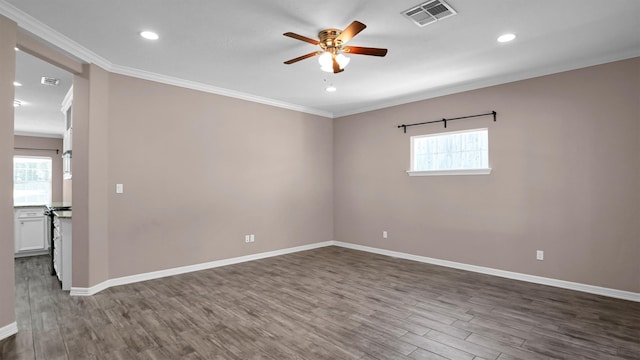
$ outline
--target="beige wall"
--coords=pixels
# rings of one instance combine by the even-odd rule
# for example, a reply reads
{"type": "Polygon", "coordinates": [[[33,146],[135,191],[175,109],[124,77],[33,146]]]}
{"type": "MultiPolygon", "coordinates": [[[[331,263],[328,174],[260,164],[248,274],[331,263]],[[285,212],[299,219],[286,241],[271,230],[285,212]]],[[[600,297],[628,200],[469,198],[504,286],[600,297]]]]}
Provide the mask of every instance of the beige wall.
{"type": "Polygon", "coordinates": [[[52,202],[58,202],[63,201],[63,187],[62,189],[63,177],[62,153],[63,147],[63,143],[61,138],[52,138],[21,136],[14,136],[14,147],[19,148],[53,149],[58,149],[58,154],[54,151],[30,150],[14,150],[14,155],[38,156],[43,157],[52,157],[52,202]]]}
{"type": "Polygon", "coordinates": [[[89,77],[87,65],[85,68],[85,73],[74,76],[74,101],[72,106],[73,128],[74,133],[72,147],[73,151],[72,162],[72,171],[73,175],[72,182],[73,205],[72,236],[73,241],[72,254],[72,287],[88,287],[95,284],[89,284],[90,269],[89,260],[89,210],[90,206],[89,199],[89,125],[89,77]]]}
{"type": "Polygon", "coordinates": [[[108,231],[108,170],[108,125],[109,118],[108,107],[109,102],[108,93],[109,85],[107,72],[95,65],[84,65],[83,73],[74,77],[74,98],[72,110],[74,122],[73,151],[73,218],[73,266],[72,283],[73,287],[88,287],[101,283],[109,278],[108,259],[109,236],[108,231]]]}
{"type": "MultiPolygon", "coordinates": [[[[640,59],[635,59],[433,99],[335,120],[108,73],[92,64],[74,79],[74,212],[73,287],[94,286],[106,279],[320,242],[332,239],[466,263],[638,292],[640,288],[640,191],[640,59]],[[444,131],[439,125],[411,128],[406,136],[395,125],[480,112],[498,110],[500,120],[495,124],[487,118],[450,123],[449,130],[490,127],[492,175],[486,176],[432,177],[407,177],[409,135],[444,131]],[[533,260],[537,248],[546,251],[543,263],[533,260]],[[244,244],[244,234],[256,234],[256,243],[244,244]],[[115,183],[124,183],[125,194],[115,194],[115,183]],[[382,230],[389,231],[390,239],[381,239],[382,230]]],[[[0,327],[14,321],[11,159],[13,152],[13,107],[0,107],[0,183],[0,327]]],[[[13,79],[15,24],[0,17],[0,79],[13,79]]],[[[0,97],[5,105],[14,96],[10,81],[1,80],[0,97]]]]}
{"type": "Polygon", "coordinates": [[[112,278],[331,240],[333,235],[332,212],[332,120],[320,117],[230,98],[112,74],[109,78],[109,274],[112,278]],[[244,234],[256,234],[256,243],[244,244],[244,234]],[[124,183],[124,194],[115,194],[115,183],[124,183]]]}
{"type": "Polygon", "coordinates": [[[337,240],[458,262],[636,292],[640,290],[640,58],[627,60],[433,99],[337,119],[334,125],[334,203],[335,236],[337,240]],[[491,175],[408,177],[410,135],[489,127],[491,175]],[[490,117],[451,122],[445,131],[441,123],[409,128],[404,135],[398,125],[487,112],[497,110],[499,120],[494,124],[490,117]],[[545,250],[545,261],[535,261],[535,250],[545,250]],[[381,239],[384,230],[389,231],[389,239],[381,239]]]}
{"type": "Polygon", "coordinates": [[[0,66],[0,329],[15,321],[14,301],[14,259],[13,188],[14,115],[12,104],[14,93],[13,82],[15,78],[15,53],[14,48],[16,44],[16,23],[0,15],[0,66]]]}
{"type": "Polygon", "coordinates": [[[90,266],[89,279],[88,284],[96,284],[109,279],[108,258],[108,251],[110,239],[108,226],[109,214],[108,161],[109,147],[108,125],[109,119],[109,73],[98,66],[90,65],[87,69],[90,77],[89,90],[90,125],[89,129],[89,161],[88,165],[89,175],[89,236],[89,247],[88,258],[90,266]]]}

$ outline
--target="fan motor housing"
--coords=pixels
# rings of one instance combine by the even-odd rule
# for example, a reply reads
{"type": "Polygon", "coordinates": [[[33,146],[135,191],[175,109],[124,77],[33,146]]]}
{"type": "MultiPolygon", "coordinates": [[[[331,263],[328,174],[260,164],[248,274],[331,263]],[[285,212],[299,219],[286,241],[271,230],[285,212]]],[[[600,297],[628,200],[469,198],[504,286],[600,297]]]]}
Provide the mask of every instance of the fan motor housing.
{"type": "Polygon", "coordinates": [[[323,50],[327,50],[327,48],[340,48],[343,42],[334,40],[342,33],[342,30],[331,28],[322,30],[318,33],[318,37],[320,42],[319,46],[320,45],[323,50]]]}

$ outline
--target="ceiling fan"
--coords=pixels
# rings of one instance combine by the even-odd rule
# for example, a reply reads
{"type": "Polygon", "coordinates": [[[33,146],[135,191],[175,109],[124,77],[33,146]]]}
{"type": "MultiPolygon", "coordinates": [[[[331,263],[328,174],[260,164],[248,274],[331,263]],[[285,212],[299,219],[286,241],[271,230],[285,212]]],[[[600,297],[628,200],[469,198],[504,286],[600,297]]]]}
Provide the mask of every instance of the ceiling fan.
{"type": "Polygon", "coordinates": [[[336,73],[343,72],[350,59],[343,54],[353,54],[377,56],[384,57],[387,53],[387,49],[366,47],[346,46],[344,45],[359,33],[366,28],[366,25],[358,21],[353,21],[347,28],[342,31],[338,29],[331,28],[322,30],[318,34],[318,40],[313,39],[290,32],[284,33],[283,35],[319,46],[322,50],[309,53],[293,59],[283,62],[288,65],[309,58],[316,56],[320,56],[319,61],[323,71],[336,73]]]}

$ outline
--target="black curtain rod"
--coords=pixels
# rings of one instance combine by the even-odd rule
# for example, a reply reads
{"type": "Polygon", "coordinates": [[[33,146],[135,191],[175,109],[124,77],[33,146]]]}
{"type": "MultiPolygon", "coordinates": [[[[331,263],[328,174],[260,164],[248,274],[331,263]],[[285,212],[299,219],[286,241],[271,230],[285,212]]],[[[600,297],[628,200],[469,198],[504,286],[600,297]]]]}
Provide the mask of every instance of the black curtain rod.
{"type": "Polygon", "coordinates": [[[442,122],[444,123],[444,128],[448,127],[447,126],[447,121],[451,121],[470,118],[477,117],[493,115],[493,122],[497,121],[497,114],[496,110],[491,112],[482,114],[472,115],[447,119],[445,118],[438,120],[431,121],[411,124],[404,124],[396,126],[399,128],[403,128],[405,134],[406,132],[406,128],[408,127],[427,124],[442,122]]]}
{"type": "Polygon", "coordinates": [[[15,150],[27,150],[44,151],[55,151],[57,155],[59,153],[59,149],[52,149],[32,148],[14,147],[15,150]]]}

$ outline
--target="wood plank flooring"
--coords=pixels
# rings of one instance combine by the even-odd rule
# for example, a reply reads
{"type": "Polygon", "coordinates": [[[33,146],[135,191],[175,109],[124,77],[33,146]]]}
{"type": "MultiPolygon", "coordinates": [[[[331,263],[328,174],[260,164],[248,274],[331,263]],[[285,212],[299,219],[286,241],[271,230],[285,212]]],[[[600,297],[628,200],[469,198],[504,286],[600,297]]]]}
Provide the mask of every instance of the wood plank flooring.
{"type": "Polygon", "coordinates": [[[451,269],[335,247],[313,250],[108,289],[92,297],[69,297],[48,274],[47,256],[16,259],[17,319],[20,333],[0,343],[0,359],[365,359],[632,359],[640,359],[640,303],[625,301],[451,269]]]}

